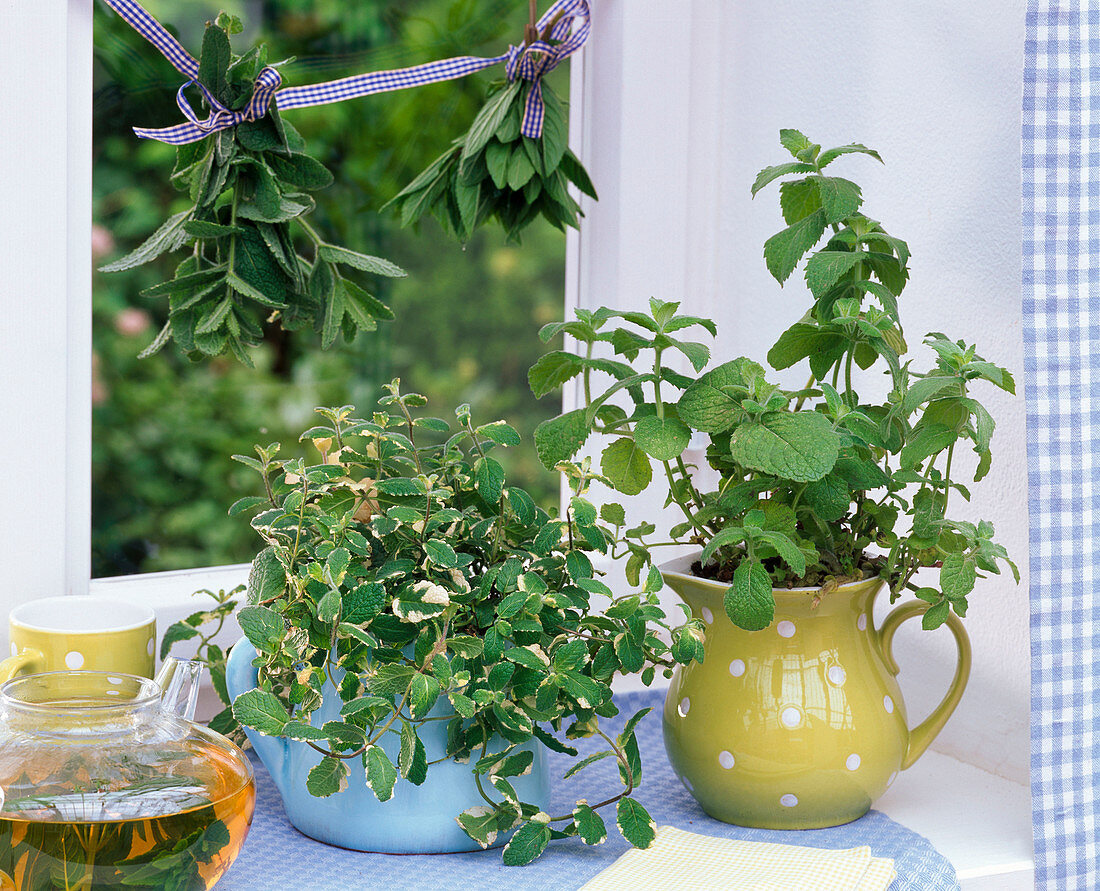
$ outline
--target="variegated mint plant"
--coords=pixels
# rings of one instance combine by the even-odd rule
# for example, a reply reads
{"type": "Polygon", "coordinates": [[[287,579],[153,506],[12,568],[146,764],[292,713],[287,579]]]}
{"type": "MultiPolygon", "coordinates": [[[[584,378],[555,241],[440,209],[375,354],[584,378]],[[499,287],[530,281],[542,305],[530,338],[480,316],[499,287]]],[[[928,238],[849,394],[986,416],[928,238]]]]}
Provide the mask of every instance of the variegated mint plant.
{"type": "Polygon", "coordinates": [[[635,593],[616,597],[599,578],[590,555],[606,553],[613,538],[584,494],[591,474],[582,466],[571,466],[572,496],[565,516],[558,518],[539,508],[524,490],[509,485],[494,450],[519,444],[519,434],[504,421],[475,425],[467,405],[456,410],[457,428],[443,419],[413,415],[425,398],[400,392],[395,380],[370,419],[355,419],[350,406],[319,410],[326,421],[301,435],[320,453],[314,461],[278,458],[278,444],[257,448],[258,458],[238,457],[262,474],[266,495],[239,500],[233,512],[255,511],[252,524],[266,544],[255,560],[240,624],[260,655],[259,686],[237,697],[232,710],[240,722],[268,735],[304,740],[325,755],[308,776],[309,792],[324,797],[340,791],[349,781],[348,761],[362,760],[368,784],[381,802],[400,795],[399,777],[419,785],[432,773],[419,732],[427,720],[447,720],[447,758],[469,763],[483,800],[455,817],[466,832],[485,848],[515,829],[502,855],[506,864],[524,864],[538,857],[553,838],[578,836],[591,845],[606,839],[605,810],[613,807],[618,828],[631,843],[645,848],[654,838],[654,822],[633,796],[642,768],[634,729],[648,709],[631,716],[623,730],[612,736],[600,722],[617,714],[609,686],[615,675],[639,673],[647,685],[658,672],[702,658],[703,627],[697,619],[672,628],[657,601],[661,575],[653,569],[635,593]],[[606,756],[617,760],[623,789],[596,804],[581,799],[570,813],[550,814],[519,796],[513,781],[532,769],[532,744],[577,757],[571,774],[606,756]],[[338,682],[342,719],[317,726],[310,723],[328,677],[338,682]],[[582,760],[567,740],[599,737],[604,749],[582,760]],[[380,744],[390,735],[400,740],[395,764],[380,744]]]}

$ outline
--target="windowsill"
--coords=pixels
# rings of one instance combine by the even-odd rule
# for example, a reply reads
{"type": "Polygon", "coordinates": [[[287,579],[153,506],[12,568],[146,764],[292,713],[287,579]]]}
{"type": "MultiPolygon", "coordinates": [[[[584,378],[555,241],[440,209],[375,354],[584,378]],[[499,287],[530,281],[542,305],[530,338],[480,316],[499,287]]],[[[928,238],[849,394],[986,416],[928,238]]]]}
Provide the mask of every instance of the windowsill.
{"type": "MultiPolygon", "coordinates": [[[[894,785],[874,807],[927,839],[953,863],[964,891],[1023,891],[1034,887],[1034,872],[1030,792],[1027,787],[941,753],[930,751],[895,781],[894,785]],[[975,802],[981,802],[981,818],[976,817],[975,802]]],[[[192,595],[199,589],[230,589],[248,580],[249,564],[92,580],[91,593],[144,603],[154,608],[161,633],[167,626],[206,606],[206,598],[192,595]]],[[[241,633],[235,620],[229,619],[216,639],[223,647],[234,643],[241,633]]],[[[636,678],[629,678],[614,687],[620,691],[641,688],[636,678]]],[[[212,714],[220,707],[211,691],[210,702],[203,701],[203,711],[212,714]]],[[[190,655],[181,644],[180,655],[190,655]]]]}
{"type": "Polygon", "coordinates": [[[1030,891],[1034,886],[1034,872],[1030,790],[1026,786],[998,776],[939,752],[928,751],[915,765],[899,775],[893,786],[875,805],[876,809],[928,839],[955,867],[963,891],[1030,891]]]}

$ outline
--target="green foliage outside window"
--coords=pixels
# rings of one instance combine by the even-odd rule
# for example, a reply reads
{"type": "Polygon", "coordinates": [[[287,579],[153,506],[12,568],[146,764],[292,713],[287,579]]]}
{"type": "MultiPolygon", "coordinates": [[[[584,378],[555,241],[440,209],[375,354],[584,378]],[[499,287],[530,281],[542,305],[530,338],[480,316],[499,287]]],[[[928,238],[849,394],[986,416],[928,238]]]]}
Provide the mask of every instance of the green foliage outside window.
{"type": "MultiPolygon", "coordinates": [[[[525,371],[544,349],[533,332],[560,314],[565,240],[548,225],[531,225],[521,249],[507,245],[500,230],[479,231],[465,246],[456,245],[431,221],[417,232],[401,231],[397,219],[377,211],[470,124],[496,71],[476,77],[287,114],[314,154],[337,174],[335,184],[316,193],[318,223],[334,241],[392,259],[409,272],[409,279],[382,282],[376,295],[394,308],[398,319],[329,353],[318,350],[315,337],[275,334],[253,353],[254,371],[224,357],[196,365],[170,346],[150,361],[135,358],[167,320],[167,307],[138,293],[172,275],[177,260],[169,258],[119,275],[94,275],[93,508],[93,571],[96,576],[243,561],[254,555],[254,534],[225,516],[225,504],[252,491],[256,483],[228,458],[258,440],[288,437],[307,422],[316,404],[371,404],[394,374],[442,405],[470,401],[481,414],[508,417],[529,443],[534,426],[553,412],[526,392],[525,371]]],[[[273,58],[297,57],[283,73],[301,84],[463,54],[490,54],[520,36],[527,10],[498,0],[421,0],[398,4],[375,2],[350,5],[334,0],[268,0],[261,19],[242,3],[177,0],[169,8],[149,5],[190,49],[201,46],[203,27],[222,8],[246,18],[240,45],[265,41],[273,58]]],[[[115,14],[98,3],[95,21],[94,253],[98,266],[132,250],[170,214],[186,208],[189,199],[168,183],[176,152],[170,146],[136,139],[130,126],[167,126],[180,120],[173,98],[180,76],[115,14]]],[[[555,476],[541,468],[528,448],[505,457],[509,476],[548,507],[557,501],[555,476]]],[[[564,94],[566,73],[559,71],[551,78],[564,94]]]]}

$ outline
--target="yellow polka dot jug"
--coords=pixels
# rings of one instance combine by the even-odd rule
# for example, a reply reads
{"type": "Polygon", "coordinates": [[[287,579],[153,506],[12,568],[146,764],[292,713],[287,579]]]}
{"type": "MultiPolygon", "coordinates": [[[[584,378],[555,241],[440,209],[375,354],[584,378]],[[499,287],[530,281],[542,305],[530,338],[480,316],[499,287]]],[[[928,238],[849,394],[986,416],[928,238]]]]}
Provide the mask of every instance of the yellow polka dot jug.
{"type": "Polygon", "coordinates": [[[705,661],[677,668],[664,707],[664,740],[673,769],[705,811],[716,819],[743,826],[782,829],[807,829],[839,825],[863,816],[900,771],[914,764],[945,724],[962,697],[971,666],[969,639],[954,614],[946,622],[957,643],[958,665],[947,695],[926,720],[910,730],[897,678],[898,668],[891,651],[894,634],[905,620],[922,616],[928,605],[917,600],[895,608],[878,628],[874,627],[873,601],[883,581],[873,579],[840,587],[813,606],[814,589],[775,589],[776,618],[767,629],[750,633],[733,625],[724,611],[723,598],[728,585],[690,575],[696,553],[661,566],[666,582],[706,625],[705,661]]]}

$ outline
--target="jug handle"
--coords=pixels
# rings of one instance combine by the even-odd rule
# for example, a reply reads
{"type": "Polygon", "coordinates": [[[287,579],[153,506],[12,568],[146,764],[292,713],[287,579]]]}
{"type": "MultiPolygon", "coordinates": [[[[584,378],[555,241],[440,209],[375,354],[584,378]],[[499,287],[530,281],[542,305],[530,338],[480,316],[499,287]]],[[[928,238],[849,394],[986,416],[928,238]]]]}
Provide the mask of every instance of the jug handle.
{"type": "MultiPolygon", "coordinates": [[[[230,700],[234,700],[241,694],[255,688],[257,684],[258,676],[256,667],[252,664],[257,655],[256,650],[246,637],[242,637],[231,649],[226,666],[226,685],[230,700]]],[[[247,737],[271,775],[281,788],[283,773],[288,752],[288,740],[284,737],[267,736],[252,728],[242,725],[247,737]]]]}
{"type": "MultiPolygon", "coordinates": [[[[945,697],[922,723],[910,730],[908,745],[900,769],[906,769],[918,760],[941,730],[954,711],[962,697],[970,674],[972,655],[968,636],[961,622],[954,613],[949,613],[945,623],[955,638],[958,659],[955,673],[945,697]]],[[[885,661],[890,672],[895,675],[900,671],[892,651],[893,637],[902,623],[910,619],[923,615],[931,604],[919,601],[902,604],[888,614],[878,632],[885,661]]]]}

